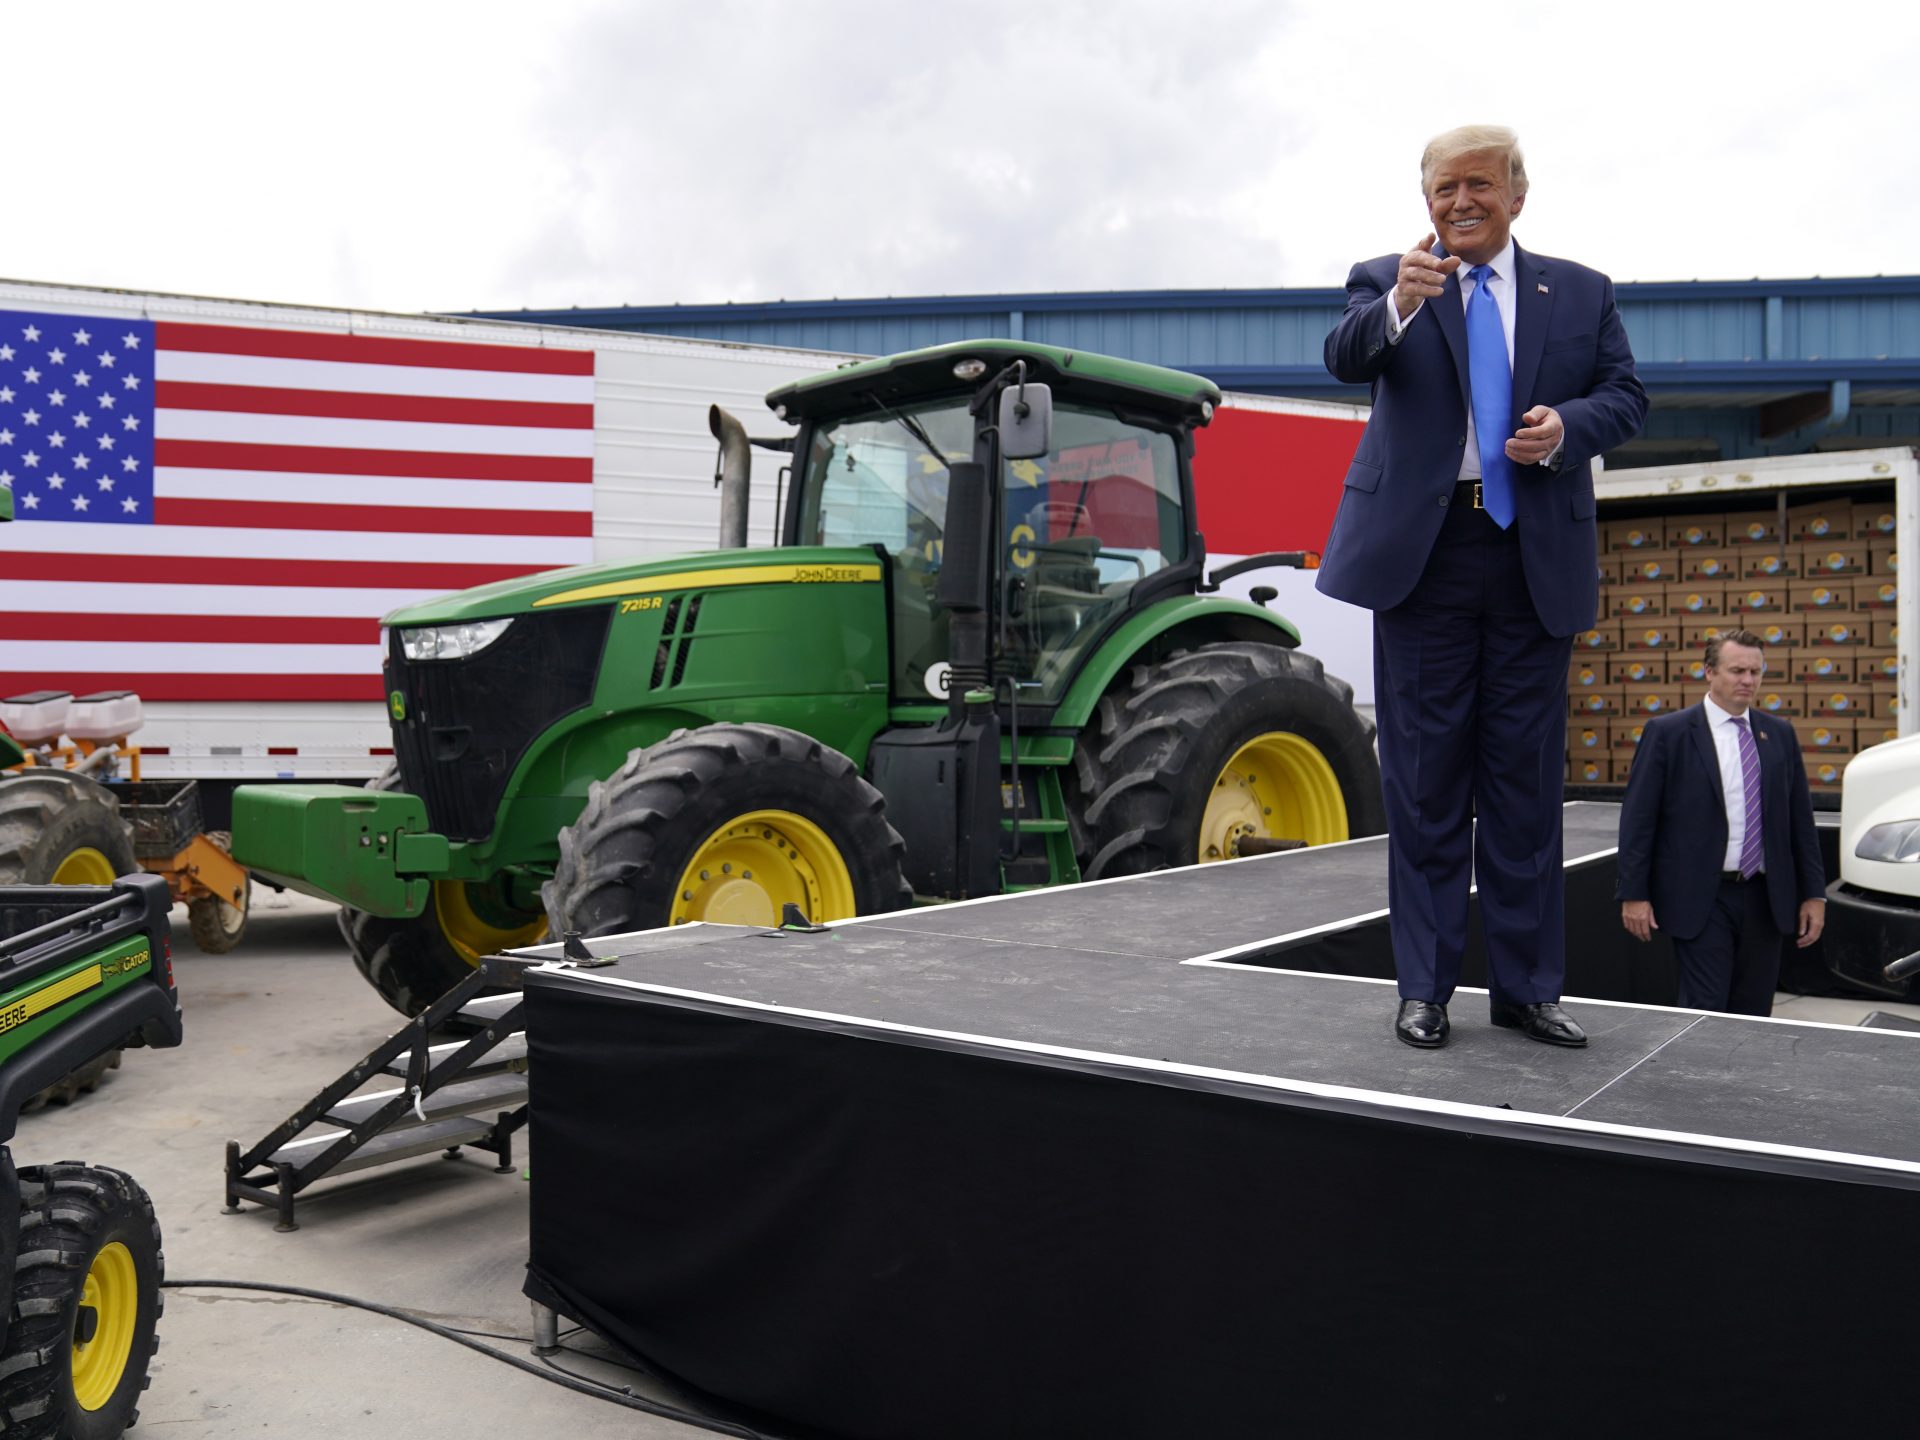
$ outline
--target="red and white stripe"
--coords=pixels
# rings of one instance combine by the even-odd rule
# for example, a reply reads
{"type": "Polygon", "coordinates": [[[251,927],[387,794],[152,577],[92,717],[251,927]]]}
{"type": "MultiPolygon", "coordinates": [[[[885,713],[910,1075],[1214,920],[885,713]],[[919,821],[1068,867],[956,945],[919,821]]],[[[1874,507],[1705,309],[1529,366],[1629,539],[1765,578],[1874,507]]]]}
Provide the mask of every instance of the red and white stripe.
{"type": "Polygon", "coordinates": [[[588,351],[163,322],[156,324],[154,523],[148,526],[35,522],[0,527],[0,695],[35,688],[132,688],[149,700],[352,700],[381,698],[378,617],[401,604],[515,575],[592,560],[595,355],[588,351]]]}

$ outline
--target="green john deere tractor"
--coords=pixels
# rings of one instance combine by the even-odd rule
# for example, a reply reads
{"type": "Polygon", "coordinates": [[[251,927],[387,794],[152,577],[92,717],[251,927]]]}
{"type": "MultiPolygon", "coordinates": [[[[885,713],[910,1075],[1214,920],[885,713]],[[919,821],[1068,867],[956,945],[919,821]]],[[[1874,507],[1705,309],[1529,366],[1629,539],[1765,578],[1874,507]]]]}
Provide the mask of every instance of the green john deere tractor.
{"type": "Polygon", "coordinates": [[[774,390],[767,403],[795,432],[757,442],[718,409],[724,550],[675,559],[614,563],[518,578],[402,609],[386,617],[386,679],[397,765],[366,791],[326,785],[243,788],[235,793],[234,857],[257,872],[346,905],[342,926],[359,968],[395,1008],[414,1014],[491,952],[568,928],[589,936],[695,921],[776,924],[789,901],[814,920],[1173,866],[1378,833],[1384,821],[1372,727],[1279,615],[1212,592],[1233,572],[1312,559],[1270,554],[1207,575],[1190,474],[1193,435],[1221,398],[1208,380],[1156,367],[1019,341],[957,343],[847,366],[774,390]],[[788,451],[792,467],[775,549],[744,548],[748,444],[788,451]]]}

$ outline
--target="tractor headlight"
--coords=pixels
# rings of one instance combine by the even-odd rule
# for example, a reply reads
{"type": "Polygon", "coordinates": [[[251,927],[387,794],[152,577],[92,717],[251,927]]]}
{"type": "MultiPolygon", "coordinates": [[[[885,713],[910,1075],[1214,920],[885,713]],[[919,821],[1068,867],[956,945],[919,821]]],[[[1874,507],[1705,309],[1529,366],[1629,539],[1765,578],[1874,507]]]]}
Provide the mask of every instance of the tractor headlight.
{"type": "Polygon", "coordinates": [[[480,652],[496,641],[513,622],[513,616],[491,620],[467,622],[443,626],[406,629],[399,632],[403,652],[408,661],[464,660],[480,652]]]}
{"type": "Polygon", "coordinates": [[[1878,824],[1868,829],[1858,841],[1855,851],[1856,857],[1865,860],[1892,862],[1920,862],[1920,819],[1878,824]]]}

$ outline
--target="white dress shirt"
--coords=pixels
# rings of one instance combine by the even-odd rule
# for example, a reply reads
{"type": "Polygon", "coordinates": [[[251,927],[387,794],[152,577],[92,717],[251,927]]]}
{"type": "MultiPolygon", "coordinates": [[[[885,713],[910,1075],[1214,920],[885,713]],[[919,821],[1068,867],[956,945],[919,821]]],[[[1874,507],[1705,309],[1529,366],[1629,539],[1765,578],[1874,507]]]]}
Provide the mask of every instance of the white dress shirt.
{"type": "MultiPolygon", "coordinates": [[[[1498,306],[1506,344],[1509,372],[1514,368],[1515,324],[1517,306],[1515,245],[1510,235],[1503,249],[1489,262],[1492,272],[1487,283],[1489,291],[1498,306]]],[[[1479,480],[1482,470],[1472,409],[1469,405],[1466,417],[1466,439],[1458,480],[1479,480]]],[[[1404,330],[1419,314],[1424,302],[1404,322],[1400,319],[1391,289],[1384,298],[1389,344],[1398,344],[1404,330]]],[[[1468,273],[1473,267],[1463,262],[1457,273],[1464,311],[1478,285],[1468,273]]],[[[1545,463],[1550,468],[1556,467],[1562,446],[1556,448],[1545,463]]]]}
{"type": "MultiPolygon", "coordinates": [[[[1709,696],[1704,699],[1704,710],[1712,734],[1719,763],[1728,828],[1728,843],[1721,869],[1731,871],[1739,870],[1747,823],[1744,776],[1740,755],[1738,732],[1742,724],[1751,728],[1751,711],[1740,717],[1733,716],[1709,696]]],[[[1758,732],[1754,732],[1757,758],[1759,741],[1758,732]]]]}

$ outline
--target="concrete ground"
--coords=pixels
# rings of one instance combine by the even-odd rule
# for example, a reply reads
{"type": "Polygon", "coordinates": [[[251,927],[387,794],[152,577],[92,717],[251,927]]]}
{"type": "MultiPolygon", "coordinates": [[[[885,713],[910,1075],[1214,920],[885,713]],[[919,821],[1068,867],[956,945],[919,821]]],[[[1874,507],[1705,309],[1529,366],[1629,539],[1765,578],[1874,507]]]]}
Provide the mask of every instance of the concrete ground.
{"type": "MultiPolygon", "coordinates": [[[[446,1325],[510,1337],[490,1344],[527,1357],[530,1307],[521,1294],[528,1222],[525,1134],[517,1138],[515,1174],[493,1174],[491,1155],[418,1159],[320,1184],[299,1202],[300,1231],[277,1235],[271,1211],[221,1214],[223,1146],[230,1137],[250,1146],[400,1023],[356,973],[337,932],[332,905],[258,889],[246,939],[227,957],[200,954],[176,908],[173,961],[185,1009],[186,1041],[178,1050],[132,1050],[96,1093],[23,1117],[11,1148],[18,1165],[77,1157],[130,1172],[150,1191],[163,1229],[168,1278],[266,1281],[341,1293],[415,1311],[446,1325]]],[[[468,1440],[471,1436],[676,1437],[709,1433],[562,1389],[396,1320],[341,1306],[273,1294],[196,1290],[167,1290],[160,1347],[135,1435],[221,1440],[226,1437],[397,1434],[416,1440],[468,1440]]],[[[561,1354],[560,1363],[671,1402],[670,1394],[631,1374],[576,1354],[561,1354]]],[[[566,1343],[600,1350],[589,1335],[566,1343]]]]}
{"type": "MultiPolygon", "coordinates": [[[[96,1094],[23,1118],[12,1148],[18,1164],[76,1157],[130,1171],[150,1190],[164,1231],[169,1278],[265,1281],[342,1293],[412,1310],[447,1325],[497,1333],[500,1349],[527,1355],[530,1313],[520,1290],[526,1251],[528,1188],[518,1174],[494,1174],[489,1156],[419,1159],[321,1184],[300,1201],[301,1230],[277,1235],[268,1210],[222,1215],[222,1148],[229,1137],[250,1145],[397,1027],[398,1021],[354,971],[335,928],[333,906],[258,889],[246,940],[231,956],[201,955],[176,909],[175,968],[186,1011],[187,1044],[175,1051],[132,1051],[96,1094]]],[[[268,1294],[197,1289],[168,1291],[161,1346],[137,1435],[206,1437],[404,1434],[411,1440],[467,1440],[473,1434],[662,1437],[707,1433],[559,1388],[392,1319],[317,1301],[268,1294]]],[[[1776,1015],[1850,1025],[1876,1007],[1920,1018],[1920,1006],[1781,995],[1776,1015]]],[[[672,1403],[671,1394],[592,1355],[566,1353],[561,1363],[672,1403]]],[[[567,1343],[605,1355],[584,1333],[567,1343]]],[[[531,1148],[523,1131],[516,1160],[524,1167],[531,1148]]]]}

